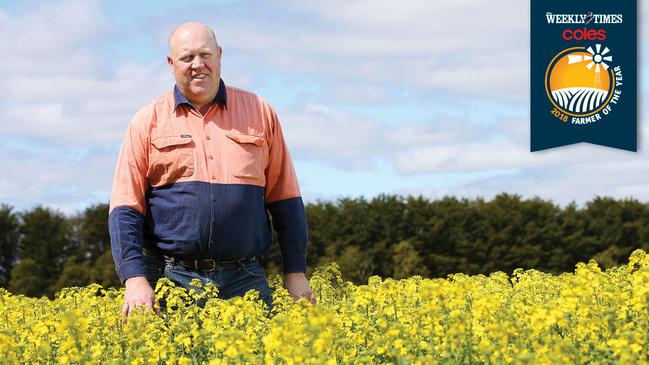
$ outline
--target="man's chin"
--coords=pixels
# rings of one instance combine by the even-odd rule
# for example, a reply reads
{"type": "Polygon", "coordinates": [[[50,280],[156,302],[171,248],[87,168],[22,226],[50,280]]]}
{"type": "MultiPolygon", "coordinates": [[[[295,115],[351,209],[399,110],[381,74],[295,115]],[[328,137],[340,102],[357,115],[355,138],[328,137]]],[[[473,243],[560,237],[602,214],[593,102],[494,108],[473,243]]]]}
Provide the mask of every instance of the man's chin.
{"type": "Polygon", "coordinates": [[[209,93],[209,89],[201,87],[192,87],[191,89],[190,87],[189,94],[190,94],[194,97],[198,98],[202,98],[208,95],[209,93]]]}
{"type": "Polygon", "coordinates": [[[212,100],[216,96],[216,92],[214,92],[212,96],[207,89],[196,89],[192,88],[192,90],[191,88],[186,96],[192,103],[194,103],[200,100],[208,100],[208,101],[212,100]]]}

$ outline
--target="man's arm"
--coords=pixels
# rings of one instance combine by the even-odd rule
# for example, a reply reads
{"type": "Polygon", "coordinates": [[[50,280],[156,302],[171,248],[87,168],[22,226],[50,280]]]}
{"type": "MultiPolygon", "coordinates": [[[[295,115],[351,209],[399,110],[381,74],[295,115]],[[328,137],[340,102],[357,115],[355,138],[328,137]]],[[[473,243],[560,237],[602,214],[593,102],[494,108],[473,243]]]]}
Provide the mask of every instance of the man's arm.
{"type": "Polygon", "coordinates": [[[284,281],[284,285],[294,299],[298,299],[303,297],[308,299],[315,304],[315,299],[312,295],[312,290],[305,275],[306,265],[307,227],[304,206],[301,198],[297,197],[278,201],[267,205],[267,209],[271,213],[273,225],[277,233],[279,243],[282,256],[283,265],[285,276],[284,281]]]}
{"type": "Polygon", "coordinates": [[[266,190],[265,194],[266,206],[272,218],[273,226],[277,234],[281,252],[285,276],[284,285],[291,295],[296,299],[304,297],[315,303],[309,283],[305,276],[306,268],[307,230],[305,211],[293,165],[276,115],[267,103],[262,102],[268,128],[266,136],[269,150],[268,165],[266,169],[266,190]]]}
{"type": "Polygon", "coordinates": [[[128,316],[136,306],[143,305],[147,308],[155,308],[155,298],[154,292],[144,275],[144,264],[142,251],[144,219],[146,212],[145,193],[147,188],[148,152],[149,145],[146,131],[141,121],[146,120],[147,116],[145,112],[140,111],[128,126],[116,165],[109,215],[109,229],[111,240],[111,249],[116,265],[116,270],[121,282],[125,284],[126,290],[122,312],[124,317],[128,316]]]}
{"type": "Polygon", "coordinates": [[[144,305],[147,310],[158,307],[156,303],[153,289],[144,275],[144,265],[142,256],[143,230],[143,224],[144,218],[140,213],[129,207],[120,206],[111,210],[109,217],[109,224],[112,254],[116,263],[116,270],[120,279],[124,284],[126,289],[122,311],[123,318],[127,317],[137,306],[144,305]]]}

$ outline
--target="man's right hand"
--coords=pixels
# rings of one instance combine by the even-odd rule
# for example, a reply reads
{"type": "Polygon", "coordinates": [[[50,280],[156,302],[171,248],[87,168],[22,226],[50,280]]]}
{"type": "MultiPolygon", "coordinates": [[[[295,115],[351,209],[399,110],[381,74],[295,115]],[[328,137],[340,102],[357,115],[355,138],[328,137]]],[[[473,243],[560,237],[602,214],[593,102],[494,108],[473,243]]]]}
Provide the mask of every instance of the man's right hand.
{"type": "Polygon", "coordinates": [[[124,298],[124,304],[122,310],[122,317],[124,321],[132,313],[136,306],[144,305],[144,306],[147,311],[153,309],[157,314],[160,311],[159,306],[155,298],[155,294],[147,279],[143,276],[129,277],[125,282],[126,292],[124,298]]]}

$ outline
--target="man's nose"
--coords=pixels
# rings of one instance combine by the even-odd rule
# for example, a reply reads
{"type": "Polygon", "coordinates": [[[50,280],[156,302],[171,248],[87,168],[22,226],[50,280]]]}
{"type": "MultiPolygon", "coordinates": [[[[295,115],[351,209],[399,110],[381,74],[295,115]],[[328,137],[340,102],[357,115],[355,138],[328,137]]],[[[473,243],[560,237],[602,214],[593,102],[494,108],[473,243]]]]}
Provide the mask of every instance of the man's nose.
{"type": "Polygon", "coordinates": [[[201,57],[194,57],[193,61],[192,59],[192,63],[191,65],[193,69],[198,68],[203,66],[204,64],[204,63],[201,57]]]}

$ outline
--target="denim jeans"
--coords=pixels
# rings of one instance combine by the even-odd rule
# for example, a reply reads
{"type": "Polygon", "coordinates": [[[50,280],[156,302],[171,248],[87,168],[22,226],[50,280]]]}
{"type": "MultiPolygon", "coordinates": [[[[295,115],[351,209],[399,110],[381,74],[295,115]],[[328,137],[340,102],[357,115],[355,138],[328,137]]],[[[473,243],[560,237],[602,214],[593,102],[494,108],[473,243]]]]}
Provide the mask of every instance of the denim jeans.
{"type": "MultiPolygon", "coordinates": [[[[149,255],[145,253],[144,257],[145,269],[145,276],[154,289],[157,281],[162,277],[166,277],[177,285],[189,290],[189,284],[191,280],[195,278],[200,280],[204,287],[207,283],[211,283],[219,289],[218,298],[227,299],[237,296],[242,296],[249,290],[254,289],[259,292],[259,298],[265,302],[269,309],[272,308],[272,292],[269,286],[264,268],[261,266],[258,260],[252,260],[235,268],[224,269],[210,272],[190,269],[184,267],[178,264],[173,264],[171,261],[149,255]]],[[[204,306],[204,302],[198,304],[204,306]]]]}

